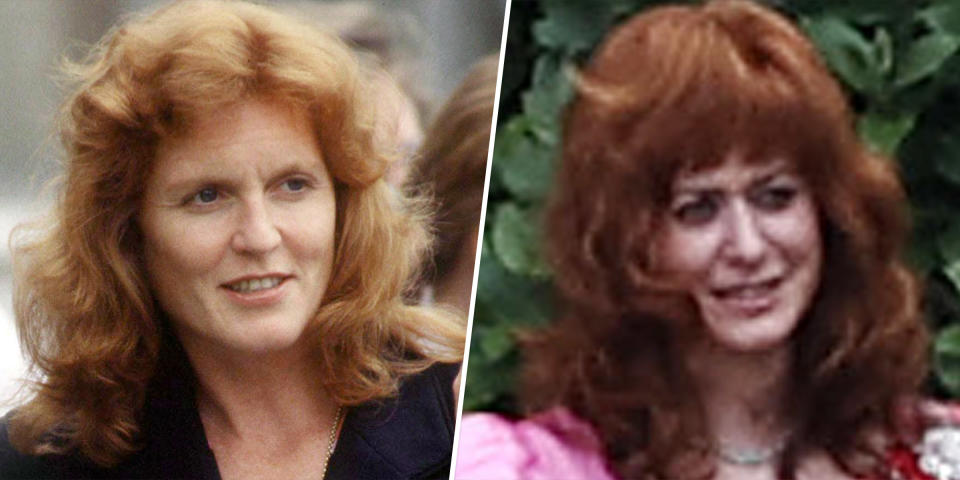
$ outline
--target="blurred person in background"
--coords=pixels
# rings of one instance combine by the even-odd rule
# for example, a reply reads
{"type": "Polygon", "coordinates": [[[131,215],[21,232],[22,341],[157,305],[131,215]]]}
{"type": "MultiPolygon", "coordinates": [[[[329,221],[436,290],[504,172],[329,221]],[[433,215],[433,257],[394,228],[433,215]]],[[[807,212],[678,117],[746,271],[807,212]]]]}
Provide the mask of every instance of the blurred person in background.
{"type": "Polygon", "coordinates": [[[60,134],[67,156],[56,206],[45,223],[21,229],[14,244],[15,314],[22,347],[38,380],[27,387],[28,398],[0,423],[0,478],[447,478],[455,414],[451,386],[462,356],[463,326],[454,316],[434,308],[405,305],[402,296],[430,244],[422,201],[392,194],[382,177],[397,148],[378,99],[377,73],[364,68],[341,40],[267,8],[240,2],[184,1],[122,24],[105,37],[86,62],[70,68],[76,85],[60,112],[60,134]]]}
{"type": "Polygon", "coordinates": [[[422,119],[433,99],[430,91],[416,81],[419,58],[423,53],[418,46],[424,41],[414,19],[389,7],[361,0],[330,2],[297,2],[286,6],[285,10],[306,14],[353,46],[363,61],[381,67],[390,74],[390,81],[380,83],[379,102],[385,112],[398,112],[393,122],[399,150],[394,162],[390,164],[385,178],[390,185],[398,188],[402,186],[409,172],[411,159],[424,140],[424,132],[422,119]]]}
{"type": "Polygon", "coordinates": [[[424,267],[423,292],[426,301],[457,308],[465,322],[469,309],[477,245],[498,70],[498,55],[490,55],[477,62],[457,89],[435,117],[420,151],[416,156],[408,182],[408,188],[426,193],[432,197],[436,211],[431,223],[438,242],[432,255],[426,259],[424,267]]]}

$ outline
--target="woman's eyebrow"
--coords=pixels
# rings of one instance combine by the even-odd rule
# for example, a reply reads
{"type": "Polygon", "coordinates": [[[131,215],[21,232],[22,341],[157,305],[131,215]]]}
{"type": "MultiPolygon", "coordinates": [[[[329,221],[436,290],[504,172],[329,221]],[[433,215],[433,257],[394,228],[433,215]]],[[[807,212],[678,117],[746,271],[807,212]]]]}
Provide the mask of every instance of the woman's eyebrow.
{"type": "Polygon", "coordinates": [[[325,170],[325,165],[320,166],[314,165],[306,161],[293,161],[274,170],[267,178],[267,183],[271,184],[283,178],[298,175],[305,176],[318,182],[327,176],[322,174],[325,170]]]}
{"type": "Polygon", "coordinates": [[[685,193],[701,193],[707,191],[719,191],[723,190],[716,185],[719,181],[713,172],[686,175],[682,175],[674,181],[672,191],[674,195],[685,193]]]}
{"type": "Polygon", "coordinates": [[[785,165],[764,173],[749,183],[749,188],[754,188],[772,183],[772,182],[783,179],[792,181],[796,176],[792,169],[785,165]]]}
{"type": "Polygon", "coordinates": [[[724,193],[724,189],[711,186],[687,185],[681,185],[672,192],[673,197],[690,196],[694,196],[698,197],[703,196],[722,196],[724,193]]]}
{"type": "Polygon", "coordinates": [[[160,189],[160,193],[185,193],[203,186],[209,186],[223,188],[236,184],[238,180],[223,172],[212,172],[194,176],[175,179],[162,185],[160,189]]]}

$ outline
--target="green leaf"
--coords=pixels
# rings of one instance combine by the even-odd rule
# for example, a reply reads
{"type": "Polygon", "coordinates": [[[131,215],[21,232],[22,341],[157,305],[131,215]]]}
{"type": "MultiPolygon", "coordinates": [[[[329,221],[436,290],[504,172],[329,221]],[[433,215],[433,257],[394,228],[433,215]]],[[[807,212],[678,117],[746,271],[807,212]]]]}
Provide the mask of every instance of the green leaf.
{"type": "Polygon", "coordinates": [[[960,291],[960,261],[954,261],[947,264],[943,267],[943,271],[952,284],[956,290],[960,291]]]}
{"type": "Polygon", "coordinates": [[[893,156],[903,139],[910,133],[914,126],[916,118],[915,114],[908,112],[882,113],[874,111],[869,111],[858,118],[857,128],[860,135],[876,152],[889,156],[893,156]]]}
{"type": "Polygon", "coordinates": [[[904,16],[906,4],[913,0],[798,0],[793,0],[789,3],[796,4],[819,3],[822,12],[848,20],[859,25],[868,26],[888,22],[899,17],[904,16]]]}
{"type": "Polygon", "coordinates": [[[534,67],[531,88],[522,95],[523,111],[525,116],[530,119],[534,134],[547,146],[554,147],[558,143],[560,127],[560,115],[573,96],[572,74],[572,67],[551,56],[544,56],[539,59],[534,67]]]}
{"type": "Polygon", "coordinates": [[[523,210],[514,204],[509,203],[499,207],[496,213],[492,237],[494,248],[499,258],[507,269],[515,274],[528,276],[545,278],[550,274],[541,254],[540,217],[536,211],[530,210],[523,210]]]}
{"type": "Polygon", "coordinates": [[[513,325],[545,325],[552,317],[552,301],[550,284],[546,280],[520,276],[510,272],[502,265],[491,244],[490,237],[488,236],[483,245],[476,296],[478,311],[475,315],[475,325],[505,323],[513,325]]]}
{"type": "Polygon", "coordinates": [[[935,31],[948,34],[955,36],[960,36],[960,3],[953,1],[941,1],[919,12],[917,16],[924,21],[935,31]]]}
{"type": "Polygon", "coordinates": [[[953,221],[941,234],[937,236],[937,244],[938,250],[944,261],[943,271],[946,276],[951,282],[956,290],[960,292],[960,219],[952,219],[953,221]]]}
{"type": "Polygon", "coordinates": [[[524,116],[516,116],[497,131],[493,161],[507,190],[519,199],[536,202],[544,199],[552,186],[554,166],[555,147],[548,145],[537,137],[530,119],[524,116]]]}
{"type": "Polygon", "coordinates": [[[954,395],[960,395],[960,325],[952,325],[943,329],[937,334],[934,346],[934,362],[937,375],[944,386],[954,395]]]}
{"type": "Polygon", "coordinates": [[[515,116],[498,131],[494,155],[494,164],[502,174],[503,185],[518,198],[534,202],[542,201],[551,187],[554,167],[554,160],[559,142],[559,121],[560,113],[572,97],[571,83],[560,62],[548,55],[538,60],[534,70],[532,87],[522,95],[524,115],[515,116]]]}
{"type": "Polygon", "coordinates": [[[817,17],[806,17],[801,19],[801,25],[816,45],[830,67],[849,85],[858,91],[875,95],[882,90],[883,82],[880,56],[875,47],[853,26],[836,16],[825,15],[817,17]]]}
{"type": "Polygon", "coordinates": [[[954,54],[960,46],[960,41],[955,37],[943,33],[933,32],[914,41],[907,49],[898,62],[896,79],[894,85],[898,88],[903,88],[926,78],[934,74],[946,60],[954,54]]]}
{"type": "Polygon", "coordinates": [[[878,27],[875,32],[873,43],[874,42],[878,68],[881,74],[886,75],[890,73],[893,67],[893,40],[888,30],[882,27],[878,27]]]}
{"type": "Polygon", "coordinates": [[[491,360],[496,360],[501,359],[515,349],[515,341],[512,329],[504,325],[497,325],[489,327],[480,326],[476,345],[480,349],[481,353],[491,360]]]}
{"type": "Polygon", "coordinates": [[[542,19],[534,23],[533,28],[534,37],[539,44],[549,49],[556,49],[561,50],[568,54],[574,54],[588,50],[601,39],[608,29],[614,18],[611,8],[599,8],[594,0],[541,0],[541,6],[545,14],[542,19]]]}

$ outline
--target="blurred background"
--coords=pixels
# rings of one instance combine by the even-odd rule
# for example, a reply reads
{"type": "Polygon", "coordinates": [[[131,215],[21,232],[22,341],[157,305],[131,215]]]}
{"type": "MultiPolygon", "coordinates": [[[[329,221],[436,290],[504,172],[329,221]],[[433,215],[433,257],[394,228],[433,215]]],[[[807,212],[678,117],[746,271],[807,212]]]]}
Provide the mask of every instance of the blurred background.
{"type": "MultiPolygon", "coordinates": [[[[17,224],[45,212],[52,197],[43,188],[59,170],[60,150],[53,128],[54,115],[62,98],[58,69],[62,58],[78,60],[118,21],[141,12],[148,12],[167,2],[151,0],[0,0],[0,117],[0,300],[0,414],[12,405],[17,381],[25,373],[13,326],[9,231],[17,224]]],[[[304,16],[341,35],[395,76],[409,99],[405,122],[411,151],[422,138],[422,129],[478,57],[499,50],[506,0],[407,0],[351,1],[293,0],[264,2],[292,14],[304,16]]]]}
{"type": "MultiPolygon", "coordinates": [[[[927,393],[942,398],[960,398],[960,141],[960,2],[953,0],[847,0],[763,0],[793,18],[811,38],[846,91],[857,114],[857,129],[863,139],[875,150],[897,162],[907,189],[914,228],[908,259],[924,281],[923,312],[935,339],[930,354],[933,371],[927,383],[927,393]]],[[[559,116],[572,96],[571,75],[612,27],[639,10],[661,3],[692,3],[688,1],[636,0],[538,0],[513,2],[503,66],[498,121],[475,306],[464,409],[517,413],[515,374],[520,357],[517,342],[519,332],[549,323],[553,316],[552,275],[541,251],[541,214],[551,187],[560,136],[559,116]]]]}

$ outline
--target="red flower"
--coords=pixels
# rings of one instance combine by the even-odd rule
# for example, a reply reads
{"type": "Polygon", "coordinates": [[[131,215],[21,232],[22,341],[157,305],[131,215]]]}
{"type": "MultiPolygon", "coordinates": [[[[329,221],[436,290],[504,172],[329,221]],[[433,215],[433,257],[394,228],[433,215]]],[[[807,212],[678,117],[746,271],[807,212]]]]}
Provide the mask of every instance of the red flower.
{"type": "Polygon", "coordinates": [[[918,466],[918,457],[914,452],[909,449],[900,447],[892,449],[888,452],[887,461],[891,473],[888,478],[899,480],[937,480],[921,471],[918,466]]]}

